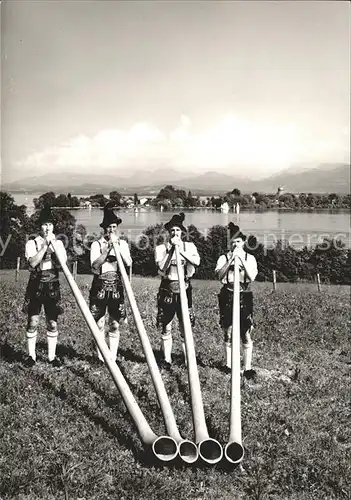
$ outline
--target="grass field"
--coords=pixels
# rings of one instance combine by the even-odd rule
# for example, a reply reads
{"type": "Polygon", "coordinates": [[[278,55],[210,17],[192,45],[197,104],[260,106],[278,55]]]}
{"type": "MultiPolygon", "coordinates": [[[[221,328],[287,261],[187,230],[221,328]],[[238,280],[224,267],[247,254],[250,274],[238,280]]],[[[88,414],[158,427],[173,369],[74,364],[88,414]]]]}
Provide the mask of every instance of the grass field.
{"type": "MultiPolygon", "coordinates": [[[[350,472],[349,389],[350,360],[349,355],[350,291],[348,287],[324,287],[320,294],[314,285],[278,284],[278,290],[272,294],[272,284],[254,283],[255,301],[254,364],[259,376],[256,382],[242,382],[242,419],[243,441],[246,453],[242,468],[234,468],[223,462],[211,467],[198,462],[190,467],[178,462],[166,465],[157,463],[143,447],[133,424],[106,368],[98,366],[92,339],[68,286],[63,280],[63,296],[66,312],[60,319],[58,352],[65,360],[63,368],[52,368],[47,363],[45,324],[42,318],[38,343],[38,362],[34,368],[26,368],[22,361],[26,351],[25,332],[26,317],[20,312],[28,273],[22,270],[19,282],[14,282],[14,271],[2,271],[1,276],[1,319],[0,484],[0,498],[25,500],[44,499],[107,499],[130,500],[142,498],[176,500],[290,499],[295,500],[351,498],[348,482],[350,472]]],[[[223,373],[223,339],[218,323],[217,300],[219,283],[194,280],[194,293],[197,321],[194,331],[199,374],[209,434],[225,445],[228,437],[230,376],[223,373]]],[[[163,421],[136,330],[129,314],[129,325],[122,328],[119,365],[155,434],[165,434],[163,421]]],[[[193,439],[187,372],[183,362],[178,329],[174,331],[174,363],[170,372],[162,373],[181,435],[193,439]]],[[[161,340],[155,326],[157,279],[133,278],[133,287],[144,323],[157,358],[161,340]]],[[[78,276],[77,283],[87,299],[91,276],[78,276]]]]}

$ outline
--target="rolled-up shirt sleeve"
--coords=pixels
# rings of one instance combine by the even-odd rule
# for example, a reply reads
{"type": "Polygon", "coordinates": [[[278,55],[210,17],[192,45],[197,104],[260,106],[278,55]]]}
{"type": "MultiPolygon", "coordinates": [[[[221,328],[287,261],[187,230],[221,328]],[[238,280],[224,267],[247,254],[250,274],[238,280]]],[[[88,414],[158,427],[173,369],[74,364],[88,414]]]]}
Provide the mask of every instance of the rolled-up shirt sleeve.
{"type": "Polygon", "coordinates": [[[215,270],[215,273],[218,273],[223,267],[226,264],[227,260],[225,256],[226,255],[222,255],[218,258],[215,270]]]}
{"type": "Polygon", "coordinates": [[[163,245],[157,245],[155,249],[155,261],[159,268],[161,268],[164,260],[166,256],[167,252],[166,247],[163,245]]]}
{"type": "Polygon", "coordinates": [[[197,249],[196,245],[194,243],[190,242],[188,251],[190,254],[194,265],[198,267],[200,264],[200,256],[197,249]]]}
{"type": "Polygon", "coordinates": [[[90,260],[91,266],[97,258],[100,257],[101,253],[100,246],[98,242],[99,241],[94,241],[91,246],[90,251],[90,260]]]}
{"type": "Polygon", "coordinates": [[[28,262],[29,260],[29,259],[33,257],[38,253],[36,247],[34,240],[30,240],[26,243],[25,250],[25,257],[28,262]]]}
{"type": "Polygon", "coordinates": [[[248,259],[247,257],[246,265],[250,273],[251,277],[251,281],[254,281],[258,273],[258,270],[256,258],[252,255],[249,255],[248,253],[248,259]]]}
{"type": "Polygon", "coordinates": [[[126,241],[122,240],[121,239],[119,244],[120,246],[120,252],[125,264],[129,267],[132,265],[132,260],[128,243],[126,241]]]}

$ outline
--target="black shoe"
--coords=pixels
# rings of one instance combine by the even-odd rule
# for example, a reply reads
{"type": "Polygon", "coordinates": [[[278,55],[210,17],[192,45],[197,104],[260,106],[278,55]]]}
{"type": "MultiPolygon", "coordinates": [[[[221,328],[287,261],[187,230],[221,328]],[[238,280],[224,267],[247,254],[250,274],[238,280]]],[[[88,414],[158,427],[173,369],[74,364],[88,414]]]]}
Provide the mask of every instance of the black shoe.
{"type": "Polygon", "coordinates": [[[24,366],[29,367],[33,367],[36,363],[36,362],[31,356],[27,355],[26,355],[23,361],[24,366]]]}
{"type": "Polygon", "coordinates": [[[52,361],[49,361],[49,365],[51,365],[53,367],[57,367],[57,368],[62,366],[63,364],[62,360],[58,359],[60,358],[55,357],[52,361]]]}
{"type": "Polygon", "coordinates": [[[160,369],[165,369],[163,370],[169,371],[171,367],[171,363],[167,362],[166,360],[162,360],[160,363],[160,369]]]}
{"type": "Polygon", "coordinates": [[[251,369],[249,370],[244,370],[243,376],[248,380],[254,380],[254,382],[257,378],[257,372],[255,370],[251,369]]]}
{"type": "Polygon", "coordinates": [[[226,374],[231,374],[232,371],[231,368],[227,367],[229,366],[224,366],[222,369],[222,371],[226,374]]]}

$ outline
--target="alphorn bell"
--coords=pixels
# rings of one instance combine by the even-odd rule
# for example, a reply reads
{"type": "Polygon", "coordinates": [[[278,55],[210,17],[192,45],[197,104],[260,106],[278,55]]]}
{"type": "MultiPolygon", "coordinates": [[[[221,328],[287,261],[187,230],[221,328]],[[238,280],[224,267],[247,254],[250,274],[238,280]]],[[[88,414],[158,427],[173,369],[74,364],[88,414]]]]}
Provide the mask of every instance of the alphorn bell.
{"type": "Polygon", "coordinates": [[[225,447],[224,452],[226,458],[230,463],[237,464],[241,462],[244,456],[244,449],[242,445],[241,415],[240,372],[240,290],[239,267],[239,258],[235,256],[234,261],[233,306],[232,318],[231,353],[231,384],[230,407],[230,423],[229,440],[225,447]]]}
{"type": "Polygon", "coordinates": [[[192,442],[183,438],[180,434],[177,425],[161,375],[154,355],[152,347],[144,326],[135,298],[117,243],[113,242],[113,246],[122,279],[138,332],[142,346],[161,409],[168,434],[176,441],[178,445],[179,455],[184,462],[189,463],[194,463],[198,458],[198,451],[196,445],[192,442]]]}
{"type": "Polygon", "coordinates": [[[179,247],[175,244],[175,252],[180,291],[180,296],[184,337],[186,349],[188,375],[191,399],[193,422],[196,442],[198,447],[200,457],[206,462],[210,464],[214,464],[220,461],[223,455],[222,447],[218,441],[209,437],[205,419],[199,378],[196,361],[196,357],[193,338],[191,325],[189,315],[188,303],[185,286],[184,276],[184,272],[180,256],[179,247]]]}
{"type": "Polygon", "coordinates": [[[87,324],[93,336],[104,359],[106,365],[121,396],[134,422],[144,445],[152,447],[153,452],[158,459],[165,462],[172,460],[177,456],[178,450],[177,444],[175,440],[168,436],[156,436],[149,425],[135,399],[128,385],[116,363],[112,360],[110,351],[104,339],[101,338],[100,332],[87,304],[70,272],[57,247],[55,241],[51,241],[51,245],[56,255],[63,272],[87,324]]]}

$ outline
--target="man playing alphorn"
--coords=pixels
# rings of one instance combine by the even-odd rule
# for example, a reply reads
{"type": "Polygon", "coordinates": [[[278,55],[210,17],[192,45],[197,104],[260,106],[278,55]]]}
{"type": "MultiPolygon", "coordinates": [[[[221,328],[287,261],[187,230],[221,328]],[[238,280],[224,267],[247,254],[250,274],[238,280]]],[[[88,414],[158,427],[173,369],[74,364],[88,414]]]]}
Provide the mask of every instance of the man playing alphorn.
{"type": "Polygon", "coordinates": [[[191,279],[195,272],[195,268],[200,265],[200,259],[195,243],[182,241],[186,234],[186,229],[183,224],[185,217],[183,213],[173,215],[172,219],[164,225],[169,234],[169,241],[165,244],[157,245],[155,251],[155,260],[161,277],[161,281],[157,297],[158,312],[157,315],[157,326],[162,328],[162,346],[164,357],[162,364],[162,368],[169,369],[172,362],[172,321],[176,313],[178,318],[180,331],[182,336],[182,348],[185,357],[185,348],[180,296],[180,292],[175,254],[174,250],[175,246],[179,247],[181,263],[184,267],[185,284],[189,310],[190,321],[193,327],[195,323],[195,316],[192,307],[192,290],[191,279]]]}
{"type": "MultiPolygon", "coordinates": [[[[126,316],[123,285],[113,246],[113,242],[117,243],[123,260],[126,266],[131,267],[132,261],[128,244],[125,240],[121,240],[119,237],[118,225],[123,221],[116,216],[111,208],[111,204],[108,203],[104,209],[103,221],[100,225],[104,231],[103,237],[91,244],[90,255],[91,268],[94,276],[90,292],[90,310],[95,320],[103,338],[105,338],[105,315],[107,309],[109,316],[109,345],[112,359],[116,361],[120,335],[119,324],[126,316]]],[[[103,362],[103,358],[98,348],[98,356],[101,362],[103,362]]]]}
{"type": "Polygon", "coordinates": [[[26,335],[27,339],[28,355],[27,364],[32,367],[36,361],[36,344],[40,313],[43,305],[45,310],[47,329],[48,359],[50,364],[55,367],[61,366],[62,362],[56,356],[56,347],[58,335],[57,324],[58,315],[62,314],[63,310],[60,303],[61,299],[59,277],[59,264],[54,251],[50,243],[55,240],[57,250],[62,255],[62,259],[66,262],[67,258],[65,249],[62,241],[56,239],[53,232],[54,226],[54,218],[49,208],[43,208],[39,215],[38,222],[40,226],[40,235],[26,243],[25,255],[30,267],[30,276],[26,291],[24,307],[23,309],[28,315],[27,328],[26,335]]]}
{"type": "Polygon", "coordinates": [[[239,259],[240,287],[240,334],[243,347],[243,352],[244,376],[248,379],[256,377],[256,372],[251,368],[253,345],[251,337],[251,333],[253,329],[253,292],[249,290],[251,282],[255,280],[257,273],[257,263],[255,257],[244,250],[244,245],[246,237],[240,230],[238,226],[230,222],[228,226],[230,241],[230,251],[220,256],[217,262],[215,272],[217,277],[223,285],[219,295],[220,325],[223,329],[224,335],[226,363],[225,370],[228,374],[231,370],[231,346],[232,324],[233,300],[234,259],[237,255],[239,259]]]}

